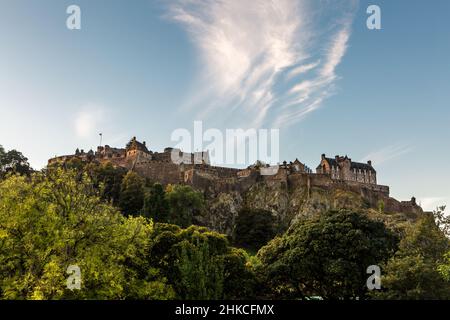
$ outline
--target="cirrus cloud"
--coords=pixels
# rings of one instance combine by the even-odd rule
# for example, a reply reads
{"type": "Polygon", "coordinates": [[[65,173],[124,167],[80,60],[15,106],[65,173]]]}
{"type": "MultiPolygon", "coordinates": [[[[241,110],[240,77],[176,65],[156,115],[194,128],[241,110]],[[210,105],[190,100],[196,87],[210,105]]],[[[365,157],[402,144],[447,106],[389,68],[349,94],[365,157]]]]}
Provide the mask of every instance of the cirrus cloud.
{"type": "Polygon", "coordinates": [[[227,119],[235,119],[248,126],[259,127],[264,124],[279,127],[297,123],[307,114],[317,109],[334,91],[334,84],[337,79],[336,70],[346,52],[351,32],[351,25],[357,4],[357,0],[348,0],[343,2],[302,0],[255,0],[250,3],[239,0],[217,1],[176,0],[169,5],[168,17],[182,26],[187,32],[198,51],[202,66],[194,92],[186,108],[197,111],[198,118],[216,118],[219,113],[221,122],[227,119]]]}

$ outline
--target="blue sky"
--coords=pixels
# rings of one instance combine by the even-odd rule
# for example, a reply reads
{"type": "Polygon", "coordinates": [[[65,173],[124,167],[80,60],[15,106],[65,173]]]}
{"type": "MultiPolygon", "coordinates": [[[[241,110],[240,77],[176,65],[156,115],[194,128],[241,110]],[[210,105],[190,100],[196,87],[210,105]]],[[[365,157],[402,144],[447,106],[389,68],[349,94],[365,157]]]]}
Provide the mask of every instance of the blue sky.
{"type": "Polygon", "coordinates": [[[330,156],[347,154],[355,161],[371,159],[378,172],[378,182],[391,186],[391,195],[403,201],[415,195],[427,210],[445,202],[450,205],[450,171],[446,167],[450,156],[448,123],[450,119],[450,26],[447,21],[450,4],[447,0],[419,1],[316,1],[310,0],[248,1],[138,0],[133,1],[105,0],[0,0],[0,142],[6,149],[17,148],[26,155],[35,168],[41,168],[49,157],[72,153],[76,147],[87,149],[98,146],[98,132],[103,132],[104,143],[121,147],[132,135],[147,141],[151,149],[157,151],[172,145],[171,134],[177,128],[193,129],[193,120],[202,120],[205,128],[280,128],[280,159],[292,160],[297,158],[315,169],[323,152],[330,156]],[[81,7],[82,30],[66,29],[66,8],[73,3],[81,7]],[[368,30],[366,9],[371,3],[380,6],[382,15],[382,30],[368,30]]]}

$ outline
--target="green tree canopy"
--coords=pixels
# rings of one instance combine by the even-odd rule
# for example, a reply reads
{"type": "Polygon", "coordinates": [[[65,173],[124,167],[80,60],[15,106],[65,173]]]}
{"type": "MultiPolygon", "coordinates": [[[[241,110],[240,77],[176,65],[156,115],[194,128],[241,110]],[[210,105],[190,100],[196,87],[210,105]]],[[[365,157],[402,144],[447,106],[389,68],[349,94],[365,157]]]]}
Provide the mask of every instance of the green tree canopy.
{"type": "Polygon", "coordinates": [[[446,215],[445,211],[446,207],[444,204],[444,206],[440,206],[436,208],[437,209],[433,211],[433,214],[436,224],[446,237],[450,237],[450,215],[446,215]]]}
{"type": "Polygon", "coordinates": [[[247,258],[243,250],[235,249],[228,246],[228,242],[225,236],[211,231],[204,227],[192,226],[185,230],[173,225],[156,223],[151,236],[152,240],[149,255],[150,263],[154,268],[158,268],[174,288],[178,299],[220,299],[224,298],[233,299],[252,297],[254,293],[254,274],[251,266],[247,264],[247,258]]]}
{"type": "Polygon", "coordinates": [[[163,186],[159,183],[155,183],[149,187],[145,195],[144,206],[144,215],[151,218],[157,222],[168,222],[169,218],[169,206],[163,186]]]}
{"type": "Polygon", "coordinates": [[[184,185],[176,185],[174,186],[170,186],[166,195],[166,200],[169,206],[169,223],[173,223],[182,227],[188,227],[192,224],[194,215],[199,214],[204,206],[204,200],[203,195],[199,192],[194,190],[192,187],[184,185]]]}
{"type": "Polygon", "coordinates": [[[364,298],[367,293],[366,281],[368,277],[366,270],[371,265],[378,265],[390,256],[396,245],[396,238],[390,231],[386,229],[383,223],[371,220],[364,214],[346,211],[331,211],[314,218],[305,218],[292,225],[284,235],[276,238],[258,252],[258,256],[261,260],[264,273],[272,296],[290,298],[300,298],[307,299],[317,296],[326,299],[337,299],[364,298]]]}
{"type": "Polygon", "coordinates": [[[442,264],[438,267],[438,269],[442,276],[446,281],[450,282],[450,250],[449,253],[448,251],[444,257],[444,260],[442,264]]]}
{"type": "Polygon", "coordinates": [[[91,178],[94,184],[100,191],[102,199],[103,199],[116,205],[118,206],[121,192],[122,182],[124,178],[127,173],[126,169],[121,167],[115,167],[111,162],[99,163],[92,162],[86,166],[85,170],[91,178]]]}
{"type": "Polygon", "coordinates": [[[4,299],[122,299],[126,298],[147,299],[161,299],[173,297],[173,290],[158,273],[158,269],[149,267],[146,256],[152,230],[152,224],[143,218],[125,218],[116,209],[102,202],[87,175],[80,176],[76,172],[57,169],[48,171],[46,175],[39,173],[33,175],[31,181],[19,176],[13,176],[0,183],[0,297],[4,299]],[[81,270],[81,290],[72,291],[67,288],[66,281],[68,277],[66,270],[71,265],[77,265],[81,270]]]}
{"type": "Polygon", "coordinates": [[[122,180],[119,199],[119,206],[125,215],[138,215],[142,213],[144,202],[144,189],[145,181],[137,174],[135,172],[129,171],[122,180]]]}
{"type": "Polygon", "coordinates": [[[236,222],[236,227],[234,233],[234,244],[246,248],[257,251],[261,247],[266,244],[276,235],[275,226],[275,219],[270,211],[259,209],[242,208],[239,213],[236,222]]]}
{"type": "Polygon", "coordinates": [[[27,158],[20,152],[16,150],[11,150],[6,152],[4,148],[0,145],[0,178],[5,177],[9,173],[13,173],[23,175],[28,175],[32,172],[32,168],[31,168],[27,158]]]}
{"type": "Polygon", "coordinates": [[[424,216],[417,222],[408,228],[404,237],[400,242],[399,249],[395,254],[384,266],[382,276],[382,291],[373,293],[374,297],[380,299],[450,299],[450,279],[445,280],[445,265],[438,266],[446,260],[444,256],[449,249],[449,241],[438,227],[435,222],[432,216],[424,216]]]}

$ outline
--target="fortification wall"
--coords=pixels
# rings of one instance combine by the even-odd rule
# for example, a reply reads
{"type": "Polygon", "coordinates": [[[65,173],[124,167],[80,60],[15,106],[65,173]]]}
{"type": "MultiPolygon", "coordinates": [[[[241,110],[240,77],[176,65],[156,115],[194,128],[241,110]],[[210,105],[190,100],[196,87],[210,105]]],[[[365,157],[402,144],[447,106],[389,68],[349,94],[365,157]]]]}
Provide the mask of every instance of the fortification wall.
{"type": "Polygon", "coordinates": [[[140,162],[135,165],[134,170],[139,174],[153,182],[158,182],[164,185],[169,184],[175,184],[184,182],[184,172],[180,171],[180,166],[172,163],[164,162],[160,162],[150,161],[148,162],[140,162]]]}
{"type": "Polygon", "coordinates": [[[193,168],[197,171],[210,174],[221,178],[236,178],[237,174],[240,170],[235,168],[221,167],[211,166],[209,165],[195,164],[194,163],[193,168]]]}
{"type": "Polygon", "coordinates": [[[109,162],[115,166],[123,167],[127,169],[130,169],[133,163],[134,159],[121,157],[116,157],[118,158],[103,158],[99,159],[98,158],[99,162],[104,163],[109,162]]]}
{"type": "Polygon", "coordinates": [[[230,177],[224,178],[218,177],[214,171],[205,171],[192,169],[185,172],[186,182],[190,184],[195,188],[203,191],[207,194],[214,194],[216,195],[224,192],[241,191],[240,186],[237,182],[237,177],[230,177]]]}
{"type": "Polygon", "coordinates": [[[295,174],[291,174],[288,178],[288,183],[291,188],[307,188],[309,187],[311,182],[310,178],[310,174],[304,173],[293,173],[295,174]]]}
{"type": "Polygon", "coordinates": [[[309,174],[310,182],[310,186],[313,187],[318,187],[326,189],[331,188],[333,185],[333,180],[332,180],[330,175],[328,174],[309,174]]]}
{"type": "Polygon", "coordinates": [[[260,182],[261,176],[255,171],[249,171],[251,172],[247,172],[245,176],[239,176],[236,181],[239,187],[239,191],[242,192],[248,190],[251,186],[255,185],[259,180],[260,182]]]}
{"type": "Polygon", "coordinates": [[[332,185],[339,188],[351,190],[351,191],[360,193],[364,191],[369,191],[373,192],[378,193],[386,197],[389,197],[389,187],[387,186],[370,184],[366,183],[363,183],[355,181],[333,180],[332,181],[332,185]]]}

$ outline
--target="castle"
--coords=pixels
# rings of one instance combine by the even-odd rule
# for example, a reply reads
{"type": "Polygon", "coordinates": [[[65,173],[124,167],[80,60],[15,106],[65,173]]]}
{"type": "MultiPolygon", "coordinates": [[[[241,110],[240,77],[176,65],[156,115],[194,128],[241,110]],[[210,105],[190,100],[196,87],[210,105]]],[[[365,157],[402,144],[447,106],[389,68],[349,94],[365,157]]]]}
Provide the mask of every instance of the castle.
{"type": "Polygon", "coordinates": [[[332,175],[331,176],[332,179],[349,181],[356,181],[361,183],[370,184],[377,184],[376,173],[375,169],[372,166],[372,162],[369,160],[367,164],[363,163],[354,162],[348,157],[337,156],[334,158],[327,158],[325,154],[322,154],[322,158],[320,163],[316,170],[318,174],[319,173],[332,175]]]}
{"type": "Polygon", "coordinates": [[[402,211],[406,208],[413,208],[417,206],[414,198],[410,201],[401,202],[389,197],[389,187],[377,184],[377,174],[370,161],[363,163],[354,162],[348,157],[336,156],[330,159],[323,154],[315,173],[307,166],[297,159],[289,163],[285,161],[275,167],[260,163],[242,169],[211,166],[208,151],[186,153],[174,148],[165,148],[163,152],[154,152],[149,150],[145,142],[139,142],[134,136],[124,148],[114,148],[107,145],[98,147],[96,153],[92,150],[86,152],[76,149],[75,154],[52,158],[48,161],[49,165],[59,162],[64,162],[75,158],[84,161],[95,161],[101,163],[109,162],[116,166],[122,167],[133,171],[154,182],[158,182],[164,185],[171,184],[187,184],[213,195],[230,191],[244,192],[257,183],[261,182],[269,185],[280,184],[286,188],[300,186],[309,191],[314,187],[329,190],[336,188],[343,189],[361,194],[366,200],[374,206],[381,200],[392,210],[402,211]]]}

